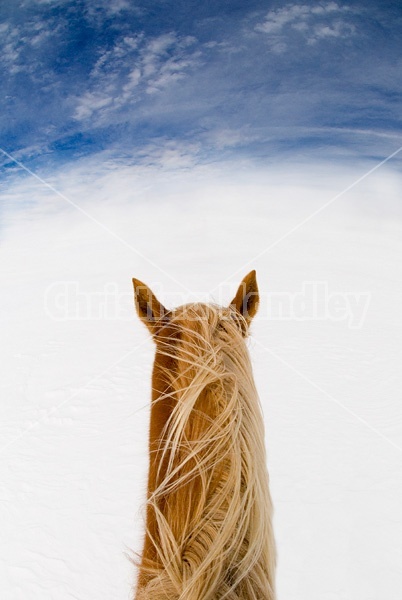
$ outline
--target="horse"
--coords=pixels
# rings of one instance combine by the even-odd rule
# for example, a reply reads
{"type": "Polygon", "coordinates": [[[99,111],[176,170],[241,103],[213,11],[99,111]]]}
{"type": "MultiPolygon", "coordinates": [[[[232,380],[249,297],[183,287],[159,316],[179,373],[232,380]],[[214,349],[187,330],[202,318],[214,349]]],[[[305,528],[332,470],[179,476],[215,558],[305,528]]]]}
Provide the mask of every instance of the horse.
{"type": "Polygon", "coordinates": [[[246,343],[250,324],[258,308],[259,295],[255,271],[251,271],[242,281],[233,300],[228,307],[197,303],[186,304],[171,310],[165,309],[148,286],[133,278],[136,311],[141,321],[146,325],[157,347],[152,376],[152,395],[149,436],[149,467],[146,512],[146,530],[143,550],[137,561],[138,575],[134,599],[142,600],[275,600],[275,576],[276,554],[272,523],[272,504],[269,489],[262,412],[253,377],[250,359],[246,343]]]}

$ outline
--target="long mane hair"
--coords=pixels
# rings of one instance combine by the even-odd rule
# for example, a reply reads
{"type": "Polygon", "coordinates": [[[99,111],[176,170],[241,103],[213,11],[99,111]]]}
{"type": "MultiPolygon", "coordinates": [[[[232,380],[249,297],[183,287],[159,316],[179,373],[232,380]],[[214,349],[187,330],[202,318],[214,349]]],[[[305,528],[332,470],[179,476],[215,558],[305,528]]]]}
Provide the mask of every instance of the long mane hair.
{"type": "MultiPolygon", "coordinates": [[[[160,315],[162,307],[148,289],[147,316],[157,347],[153,376],[153,400],[151,409],[150,462],[147,507],[147,528],[143,554],[140,561],[136,600],[274,600],[275,547],[272,526],[272,506],[268,485],[263,420],[245,339],[249,322],[233,304],[226,308],[203,304],[190,304],[160,315]],[[155,306],[160,314],[155,317],[155,306]]],[[[137,295],[137,305],[141,318],[140,305],[137,295]]]]}

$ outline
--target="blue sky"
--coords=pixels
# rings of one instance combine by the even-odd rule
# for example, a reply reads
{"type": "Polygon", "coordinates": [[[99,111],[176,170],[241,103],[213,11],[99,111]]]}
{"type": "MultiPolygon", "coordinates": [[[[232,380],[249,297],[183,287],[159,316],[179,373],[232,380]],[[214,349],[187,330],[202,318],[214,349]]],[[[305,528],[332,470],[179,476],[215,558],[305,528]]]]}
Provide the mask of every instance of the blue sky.
{"type": "Polygon", "coordinates": [[[402,7],[398,1],[372,2],[275,2],[256,0],[172,1],[130,0],[3,0],[0,6],[1,147],[32,168],[52,166],[102,152],[149,164],[167,157],[189,157],[199,163],[244,157],[257,163],[306,157],[342,161],[358,158],[381,159],[401,145],[402,65],[402,7]]]}

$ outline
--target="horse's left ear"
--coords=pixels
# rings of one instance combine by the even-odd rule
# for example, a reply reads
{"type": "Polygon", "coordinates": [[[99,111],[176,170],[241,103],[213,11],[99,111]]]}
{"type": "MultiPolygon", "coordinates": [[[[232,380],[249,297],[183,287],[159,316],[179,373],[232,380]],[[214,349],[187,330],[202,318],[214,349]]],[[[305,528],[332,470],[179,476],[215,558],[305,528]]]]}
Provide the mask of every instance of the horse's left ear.
{"type": "Polygon", "coordinates": [[[259,303],[259,295],[256,277],[256,271],[252,270],[249,274],[245,276],[240,285],[234,298],[230,304],[244,317],[248,325],[250,324],[257,311],[259,303]]]}
{"type": "Polygon", "coordinates": [[[168,311],[158,300],[154,294],[148,286],[137,279],[133,278],[134,293],[136,310],[138,315],[153,335],[155,333],[159,324],[168,311]]]}

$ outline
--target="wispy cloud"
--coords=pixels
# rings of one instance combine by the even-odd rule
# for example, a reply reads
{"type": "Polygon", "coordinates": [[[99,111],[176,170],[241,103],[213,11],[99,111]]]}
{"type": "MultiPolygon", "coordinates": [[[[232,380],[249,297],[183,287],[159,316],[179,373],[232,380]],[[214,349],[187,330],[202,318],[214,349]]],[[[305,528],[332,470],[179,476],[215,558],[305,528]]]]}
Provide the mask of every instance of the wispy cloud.
{"type": "Polygon", "coordinates": [[[17,0],[19,10],[11,11],[11,0],[0,3],[0,65],[4,92],[0,102],[0,123],[4,147],[31,160],[35,150],[43,162],[74,159],[103,150],[137,156],[147,148],[155,161],[155,140],[172,159],[186,162],[178,146],[190,151],[189,164],[195,159],[226,160],[236,154],[269,161],[294,153],[333,156],[385,156],[394,150],[392,138],[400,128],[401,68],[401,44],[398,24],[390,11],[329,1],[321,3],[289,2],[267,12],[265,3],[261,0],[234,13],[226,7],[197,4],[177,8],[171,0],[158,4],[120,0],[17,0]]]}
{"type": "Polygon", "coordinates": [[[0,62],[4,68],[8,69],[9,73],[13,75],[17,73],[21,70],[21,66],[19,62],[21,52],[20,33],[19,29],[6,22],[0,24],[0,38],[2,41],[0,47],[0,62]]]}
{"type": "Polygon", "coordinates": [[[345,38],[355,33],[355,26],[349,17],[354,13],[348,6],[341,6],[334,2],[329,2],[318,6],[314,6],[302,4],[289,4],[282,8],[269,11],[262,22],[257,23],[255,27],[256,31],[267,35],[274,49],[280,52],[287,48],[286,42],[289,38],[289,33],[294,32],[300,36],[309,44],[313,44],[324,38],[345,38]]]}
{"type": "Polygon", "coordinates": [[[135,36],[124,36],[115,43],[113,48],[101,52],[89,76],[88,88],[82,95],[75,98],[76,105],[74,115],[75,119],[83,121],[91,118],[96,120],[98,124],[105,120],[111,111],[116,111],[127,105],[137,103],[143,99],[145,94],[154,94],[184,78],[191,69],[195,67],[200,54],[194,47],[197,40],[191,36],[180,37],[174,31],[152,38],[148,38],[142,33],[135,36]]]}
{"type": "Polygon", "coordinates": [[[40,76],[41,79],[47,79],[43,71],[47,57],[43,55],[44,49],[60,34],[61,26],[59,22],[53,17],[45,22],[41,21],[39,17],[33,16],[24,22],[14,24],[9,21],[0,22],[0,66],[7,70],[8,77],[12,77],[19,73],[23,73],[27,77],[34,79],[40,76]]]}

